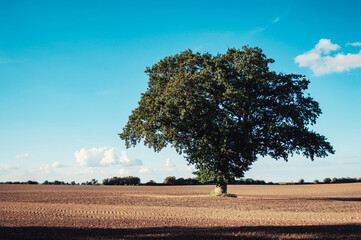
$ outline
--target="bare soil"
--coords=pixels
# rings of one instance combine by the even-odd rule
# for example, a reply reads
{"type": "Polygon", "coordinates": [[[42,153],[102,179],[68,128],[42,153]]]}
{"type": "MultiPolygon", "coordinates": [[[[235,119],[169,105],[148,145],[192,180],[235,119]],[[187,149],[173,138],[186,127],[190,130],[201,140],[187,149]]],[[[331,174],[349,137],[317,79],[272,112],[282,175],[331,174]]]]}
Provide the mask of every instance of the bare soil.
{"type": "Polygon", "coordinates": [[[35,185],[0,185],[0,239],[7,239],[361,239],[361,182],[352,184],[310,185],[232,185],[227,188],[229,193],[237,194],[238,198],[224,197],[212,197],[208,195],[215,186],[57,186],[35,185]]]}

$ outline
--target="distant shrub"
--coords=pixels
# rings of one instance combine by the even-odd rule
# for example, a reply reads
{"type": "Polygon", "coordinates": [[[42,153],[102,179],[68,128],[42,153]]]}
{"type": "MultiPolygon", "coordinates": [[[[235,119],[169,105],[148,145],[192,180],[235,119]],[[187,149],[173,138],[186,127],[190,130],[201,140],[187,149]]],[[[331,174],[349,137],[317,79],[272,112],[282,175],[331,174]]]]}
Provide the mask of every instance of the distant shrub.
{"type": "Polygon", "coordinates": [[[66,185],[68,184],[63,181],[55,180],[55,182],[54,180],[52,184],[55,185],[66,185]]]}
{"type": "Polygon", "coordinates": [[[331,183],[331,179],[330,178],[326,178],[322,181],[327,184],[330,183],[331,183]]]}
{"type": "MultiPolygon", "coordinates": [[[[248,179],[243,179],[237,180],[233,183],[238,184],[251,184],[262,185],[267,183],[263,180],[255,180],[251,178],[246,178],[248,179]]],[[[272,183],[273,185],[273,182],[272,183]]]]}
{"type": "Polygon", "coordinates": [[[334,178],[332,179],[332,183],[351,183],[358,182],[357,178],[352,178],[349,177],[345,178],[334,178]]]}
{"type": "Polygon", "coordinates": [[[298,182],[298,184],[304,184],[304,179],[300,179],[298,182]]]}
{"type": "Polygon", "coordinates": [[[51,182],[47,180],[46,180],[41,184],[46,185],[67,185],[69,184],[63,181],[56,180],[52,182],[51,182]]]}
{"type": "Polygon", "coordinates": [[[157,184],[154,180],[150,180],[145,184],[148,185],[157,185],[157,184]]]}
{"type": "Polygon", "coordinates": [[[111,185],[109,183],[109,179],[107,178],[108,179],[103,179],[102,184],[105,185],[111,185]]]}
{"type": "Polygon", "coordinates": [[[194,178],[189,178],[185,179],[185,184],[188,185],[196,185],[201,184],[198,179],[194,178]]]}
{"type": "Polygon", "coordinates": [[[103,185],[139,185],[140,183],[140,178],[131,176],[126,176],[128,177],[113,177],[109,179],[105,179],[102,181],[103,185]]]}
{"type": "Polygon", "coordinates": [[[251,178],[246,178],[248,179],[245,179],[244,183],[247,184],[253,184],[254,182],[255,181],[251,178]]]}
{"type": "Polygon", "coordinates": [[[163,183],[163,184],[168,185],[175,185],[176,183],[176,177],[174,176],[169,176],[167,177],[166,177],[163,183]]]}
{"type": "Polygon", "coordinates": [[[177,178],[173,176],[170,176],[166,177],[163,183],[163,184],[168,185],[196,185],[200,184],[199,180],[195,178],[186,178],[188,179],[180,178],[177,179],[177,178]]]}
{"type": "Polygon", "coordinates": [[[313,183],[315,184],[319,184],[319,180],[315,179],[313,183]]]}
{"type": "Polygon", "coordinates": [[[266,184],[264,180],[254,180],[254,184],[258,184],[261,185],[266,184]]]}
{"type": "Polygon", "coordinates": [[[39,183],[37,181],[33,181],[29,180],[24,184],[32,184],[35,185],[39,183]]]}
{"type": "Polygon", "coordinates": [[[185,185],[185,183],[186,183],[184,178],[177,178],[179,179],[175,179],[175,184],[178,185],[185,185]]]}

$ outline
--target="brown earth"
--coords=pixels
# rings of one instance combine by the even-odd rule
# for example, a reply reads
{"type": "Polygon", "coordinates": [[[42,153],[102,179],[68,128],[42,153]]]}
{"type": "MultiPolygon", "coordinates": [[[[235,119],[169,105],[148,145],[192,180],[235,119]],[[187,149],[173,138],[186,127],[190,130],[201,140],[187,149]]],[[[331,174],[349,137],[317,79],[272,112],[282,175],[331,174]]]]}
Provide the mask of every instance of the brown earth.
{"type": "Polygon", "coordinates": [[[238,198],[224,197],[212,197],[207,194],[215,186],[56,186],[34,185],[0,185],[0,239],[201,239],[361,239],[361,182],[351,184],[311,185],[247,185],[229,186],[228,192],[237,194],[238,198]]]}

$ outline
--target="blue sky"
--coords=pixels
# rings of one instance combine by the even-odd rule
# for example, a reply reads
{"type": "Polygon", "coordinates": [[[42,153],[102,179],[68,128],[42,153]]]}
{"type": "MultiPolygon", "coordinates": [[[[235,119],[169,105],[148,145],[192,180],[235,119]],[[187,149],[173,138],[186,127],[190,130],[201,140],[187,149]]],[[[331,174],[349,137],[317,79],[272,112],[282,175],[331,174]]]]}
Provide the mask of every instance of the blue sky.
{"type": "Polygon", "coordinates": [[[223,53],[230,47],[240,48],[244,45],[257,46],[263,49],[266,55],[276,61],[270,68],[278,72],[305,74],[311,81],[309,92],[313,98],[319,102],[323,113],[313,129],[326,136],[336,150],[336,154],[324,159],[317,159],[313,162],[297,154],[287,163],[267,158],[258,160],[245,176],[268,181],[297,181],[301,178],[310,181],[327,177],[361,177],[361,77],[361,16],[359,12],[361,5],[358,1],[120,1],[5,1],[0,2],[0,181],[57,180],[82,182],[94,178],[101,180],[108,177],[133,175],[138,176],[145,182],[152,179],[160,183],[166,176],[191,177],[192,167],[170,147],[157,154],[141,144],[128,150],[118,136],[140,98],[140,94],[146,91],[148,79],[143,70],[166,56],[175,54],[188,48],[198,52],[223,53]]]}

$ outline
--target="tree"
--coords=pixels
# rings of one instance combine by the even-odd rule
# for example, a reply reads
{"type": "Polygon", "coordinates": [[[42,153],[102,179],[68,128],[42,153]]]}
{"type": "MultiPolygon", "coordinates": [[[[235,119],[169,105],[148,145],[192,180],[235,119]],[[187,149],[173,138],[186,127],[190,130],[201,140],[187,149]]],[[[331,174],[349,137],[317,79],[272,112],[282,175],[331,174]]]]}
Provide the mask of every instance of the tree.
{"type": "Polygon", "coordinates": [[[326,178],[322,181],[327,184],[330,183],[331,183],[331,179],[327,177],[328,178],[326,178]]]}
{"type": "Polygon", "coordinates": [[[157,185],[157,184],[154,180],[150,180],[145,184],[148,185],[157,185]]]}
{"type": "Polygon", "coordinates": [[[175,185],[176,183],[176,178],[173,176],[170,176],[166,177],[163,183],[166,185],[175,185]]]}
{"type": "Polygon", "coordinates": [[[190,50],[163,59],[145,71],[149,77],[148,90],[142,95],[138,106],[132,113],[120,136],[129,148],[144,140],[144,144],[158,152],[169,144],[191,164],[195,165],[196,173],[201,181],[216,181],[216,193],[227,193],[227,182],[233,179],[242,177],[259,156],[271,156],[271,158],[288,160],[288,156],[294,153],[301,153],[312,160],[316,157],[324,157],[335,151],[325,137],[309,129],[307,125],[314,125],[321,112],[318,103],[304,93],[310,82],[301,75],[276,73],[269,70],[268,65],[275,60],[266,57],[260,48],[244,47],[240,49],[228,49],[226,53],[213,56],[208,53],[194,53],[190,50]]]}

